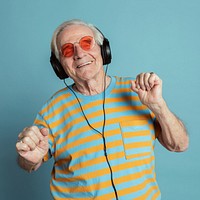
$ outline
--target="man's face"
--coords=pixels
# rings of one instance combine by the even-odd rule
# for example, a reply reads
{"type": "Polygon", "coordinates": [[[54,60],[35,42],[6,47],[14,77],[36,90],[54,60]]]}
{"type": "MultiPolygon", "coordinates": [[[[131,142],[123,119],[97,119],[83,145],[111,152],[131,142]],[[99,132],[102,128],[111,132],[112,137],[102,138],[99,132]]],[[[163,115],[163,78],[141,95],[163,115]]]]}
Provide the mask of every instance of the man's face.
{"type": "Polygon", "coordinates": [[[92,49],[88,50],[84,50],[80,47],[79,42],[82,37],[86,36],[90,36],[94,37],[93,33],[91,29],[83,25],[71,25],[66,28],[58,35],[57,42],[58,49],[59,51],[60,61],[64,69],[69,76],[70,77],[75,81],[86,81],[94,78],[98,76],[103,70],[103,66],[101,52],[100,47],[95,41],[95,43],[92,49]],[[72,56],[68,57],[64,57],[62,54],[61,50],[62,46],[67,43],[71,43],[74,44],[74,52],[72,56]]]}

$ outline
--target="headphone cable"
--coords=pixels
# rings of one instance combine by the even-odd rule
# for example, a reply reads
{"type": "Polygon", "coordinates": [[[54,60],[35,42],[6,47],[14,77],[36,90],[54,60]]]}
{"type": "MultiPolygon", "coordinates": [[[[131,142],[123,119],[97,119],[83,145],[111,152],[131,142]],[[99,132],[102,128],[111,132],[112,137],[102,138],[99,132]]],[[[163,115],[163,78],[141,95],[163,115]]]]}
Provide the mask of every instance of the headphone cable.
{"type": "Polygon", "coordinates": [[[104,83],[103,100],[103,120],[102,133],[98,130],[92,126],[87,118],[80,101],[78,97],[74,91],[68,86],[65,79],[64,78],[64,83],[69,90],[73,93],[77,100],[82,113],[86,121],[90,128],[94,130],[98,133],[102,135],[103,142],[104,148],[104,153],[106,160],[107,163],[110,171],[111,179],[111,183],[114,190],[115,195],[117,200],[119,199],[118,196],[116,188],[114,183],[113,176],[113,172],[110,163],[108,159],[106,144],[105,135],[106,118],[105,106],[106,94],[106,80],[108,68],[108,64],[107,63],[106,67],[104,79],[104,83]]]}

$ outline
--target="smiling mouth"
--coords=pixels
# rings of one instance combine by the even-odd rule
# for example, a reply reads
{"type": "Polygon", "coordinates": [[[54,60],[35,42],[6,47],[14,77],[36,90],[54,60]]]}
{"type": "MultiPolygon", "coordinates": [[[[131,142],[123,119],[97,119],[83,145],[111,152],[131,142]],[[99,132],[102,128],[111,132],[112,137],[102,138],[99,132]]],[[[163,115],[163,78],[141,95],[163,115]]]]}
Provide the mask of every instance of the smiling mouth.
{"type": "Polygon", "coordinates": [[[77,66],[77,68],[80,68],[91,64],[93,61],[89,61],[87,62],[86,62],[77,66]]]}

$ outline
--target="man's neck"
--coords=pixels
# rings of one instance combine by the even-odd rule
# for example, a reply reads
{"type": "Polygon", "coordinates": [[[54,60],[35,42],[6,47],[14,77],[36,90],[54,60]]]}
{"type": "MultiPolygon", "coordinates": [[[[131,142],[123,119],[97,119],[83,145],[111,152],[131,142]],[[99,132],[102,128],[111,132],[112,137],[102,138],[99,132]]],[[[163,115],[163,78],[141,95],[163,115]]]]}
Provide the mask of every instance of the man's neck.
{"type": "Polygon", "coordinates": [[[102,80],[97,79],[99,80],[95,80],[85,81],[85,82],[81,84],[79,83],[75,83],[73,87],[73,89],[77,92],[81,93],[81,94],[89,96],[90,95],[94,95],[102,93],[104,90],[105,89],[109,86],[111,80],[112,79],[108,76],[105,77],[104,76],[102,80]]]}

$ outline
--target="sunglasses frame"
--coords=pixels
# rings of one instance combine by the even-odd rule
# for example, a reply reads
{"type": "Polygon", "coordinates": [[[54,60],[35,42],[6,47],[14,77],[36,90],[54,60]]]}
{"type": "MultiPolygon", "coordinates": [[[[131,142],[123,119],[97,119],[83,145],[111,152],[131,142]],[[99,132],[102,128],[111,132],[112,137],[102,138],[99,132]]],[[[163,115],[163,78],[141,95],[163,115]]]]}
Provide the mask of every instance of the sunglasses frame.
{"type": "Polygon", "coordinates": [[[94,48],[95,44],[96,44],[95,40],[93,36],[84,36],[80,38],[78,42],[70,43],[71,42],[66,43],[61,46],[61,50],[60,50],[63,57],[67,57],[68,58],[73,56],[74,54],[74,50],[75,46],[74,46],[76,43],[80,45],[78,46],[80,46],[82,50],[87,51],[88,51],[94,48]],[[89,49],[84,49],[82,44],[81,46],[81,42],[85,40],[83,39],[87,39],[85,38],[91,39],[91,44],[89,49]],[[68,57],[66,54],[68,53],[64,53],[65,50],[66,52],[67,45],[71,45],[71,53],[68,57]],[[72,50],[73,48],[73,52],[72,50]]]}

